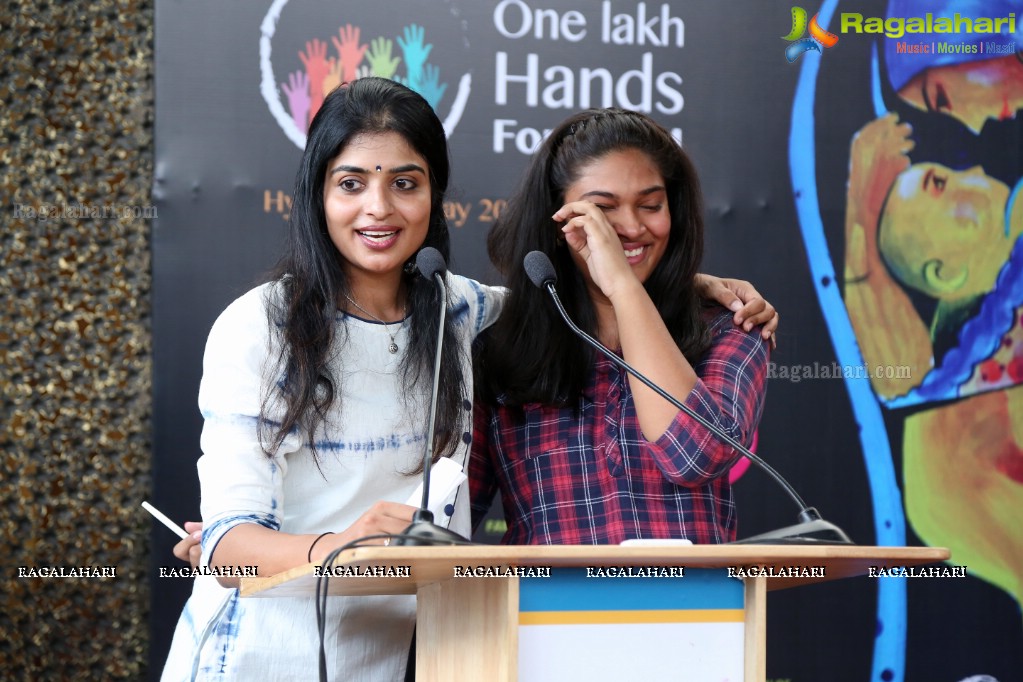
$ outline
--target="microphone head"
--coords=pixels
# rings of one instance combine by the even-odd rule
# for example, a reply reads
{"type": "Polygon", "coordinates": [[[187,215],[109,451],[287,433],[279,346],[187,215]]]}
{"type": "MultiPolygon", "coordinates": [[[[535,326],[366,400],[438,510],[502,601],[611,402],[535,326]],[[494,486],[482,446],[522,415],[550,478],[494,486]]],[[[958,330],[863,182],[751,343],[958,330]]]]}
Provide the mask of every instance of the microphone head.
{"type": "Polygon", "coordinates": [[[439,274],[443,275],[446,270],[446,264],[444,259],[440,252],[434,247],[425,247],[418,252],[416,259],[416,266],[424,278],[432,281],[435,275],[439,274]]]}
{"type": "Polygon", "coordinates": [[[553,265],[547,255],[540,251],[532,251],[526,254],[523,263],[527,275],[535,286],[542,289],[548,284],[556,284],[557,280],[557,276],[553,265]]]}

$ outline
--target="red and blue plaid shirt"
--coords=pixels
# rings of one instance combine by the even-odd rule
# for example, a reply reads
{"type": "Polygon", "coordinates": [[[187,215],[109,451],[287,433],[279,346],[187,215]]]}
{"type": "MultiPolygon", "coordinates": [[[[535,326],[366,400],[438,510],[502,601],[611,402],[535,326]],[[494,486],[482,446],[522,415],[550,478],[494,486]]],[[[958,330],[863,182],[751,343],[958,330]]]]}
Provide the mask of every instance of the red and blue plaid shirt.
{"type": "MultiPolygon", "coordinates": [[[[469,473],[475,524],[488,512],[496,490],[500,489],[508,529],[501,542],[508,544],[616,544],[632,538],[686,538],[696,543],[722,543],[736,539],[736,515],[727,471],[740,455],[681,411],[657,441],[648,441],[642,436],[626,372],[601,356],[575,410],[572,406],[558,407],[534,403],[517,407],[477,404],[469,473]]],[[[700,379],[683,403],[748,447],[760,420],[764,399],[768,350],[757,329],[747,333],[732,323],[732,314],[719,308],[709,323],[711,346],[694,368],[700,379]]]]}

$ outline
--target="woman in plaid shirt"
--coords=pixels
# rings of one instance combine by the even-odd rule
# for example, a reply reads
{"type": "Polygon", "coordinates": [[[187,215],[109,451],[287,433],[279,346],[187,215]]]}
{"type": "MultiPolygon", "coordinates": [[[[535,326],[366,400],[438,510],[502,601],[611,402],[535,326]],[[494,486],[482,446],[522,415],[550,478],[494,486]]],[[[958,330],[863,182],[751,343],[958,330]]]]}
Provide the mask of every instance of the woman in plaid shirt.
{"type": "Polygon", "coordinates": [[[491,259],[508,279],[510,291],[502,313],[479,352],[476,365],[480,390],[470,466],[474,519],[479,522],[499,488],[509,529],[502,541],[511,544],[604,544],[635,538],[686,538],[698,544],[734,541],[737,521],[727,472],[740,455],[664,399],[579,341],[560,319],[546,292],[530,284],[521,262],[527,252],[538,249],[549,256],[558,274],[558,291],[572,319],[643,374],[748,447],[763,411],[769,336],[751,327],[770,319],[766,312],[735,327],[731,311],[701,303],[698,271],[703,251],[702,203],[697,174],[687,155],[665,129],[643,114],[617,109],[586,110],[566,120],[547,138],[487,241],[491,259]]]}

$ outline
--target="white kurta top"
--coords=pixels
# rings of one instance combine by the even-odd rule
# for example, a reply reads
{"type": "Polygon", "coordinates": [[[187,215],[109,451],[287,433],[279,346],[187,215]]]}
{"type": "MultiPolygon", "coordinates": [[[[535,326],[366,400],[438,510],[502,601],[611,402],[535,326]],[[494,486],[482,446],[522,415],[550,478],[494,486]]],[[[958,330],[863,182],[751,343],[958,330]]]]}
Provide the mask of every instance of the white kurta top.
{"type": "MultiPolygon", "coordinates": [[[[268,284],[253,289],[232,303],[215,322],[207,343],[198,402],[205,420],[201,438],[202,455],[198,461],[204,529],[202,544],[204,565],[225,533],[238,524],[255,523],[287,533],[306,534],[345,530],[378,499],[406,503],[422,477],[408,474],[423,460],[429,411],[429,376],[415,395],[405,395],[398,366],[407,344],[408,325],[384,325],[340,313],[331,363],[340,410],[334,409],[315,434],[319,469],[302,434],[292,433],[272,459],[262,451],[256,430],[268,364],[276,360],[274,335],[268,333],[265,299],[274,285],[268,284]],[[392,355],[388,350],[392,333],[401,351],[392,355]]],[[[162,679],[166,680],[201,679],[234,680],[318,680],[318,639],[313,597],[239,599],[237,590],[221,588],[214,578],[200,577],[179,621],[162,679]]],[[[329,680],[402,680],[415,616],[415,599],[409,595],[368,597],[332,597],[328,600],[325,645],[329,680]]],[[[448,319],[458,331],[466,394],[461,440],[452,459],[464,467],[472,434],[470,346],[476,335],[496,319],[503,291],[451,274],[446,277],[449,303],[448,319]]],[[[471,533],[466,485],[461,486],[444,504],[444,512],[434,521],[467,537],[471,533]]]]}

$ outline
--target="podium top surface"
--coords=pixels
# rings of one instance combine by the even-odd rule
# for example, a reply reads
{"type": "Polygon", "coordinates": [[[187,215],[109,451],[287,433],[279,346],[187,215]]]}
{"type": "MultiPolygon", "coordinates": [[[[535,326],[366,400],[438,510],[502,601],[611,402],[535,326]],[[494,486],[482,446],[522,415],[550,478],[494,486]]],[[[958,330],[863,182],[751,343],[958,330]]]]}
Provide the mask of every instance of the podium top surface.
{"type": "MultiPolygon", "coordinates": [[[[346,550],[336,559],[328,586],[331,595],[415,594],[419,587],[453,578],[477,567],[614,567],[681,566],[689,568],[740,568],[747,574],[757,572],[765,579],[769,590],[866,575],[874,568],[916,567],[950,559],[950,551],[944,548],[922,547],[835,545],[756,545],[722,544],[717,545],[667,546],[567,545],[550,546],[514,545],[477,545],[430,547],[390,546],[370,546],[346,550]],[[750,567],[768,571],[749,571],[750,567]]],[[[241,579],[241,597],[293,597],[314,595],[321,566],[306,564],[273,576],[241,579]]]]}

